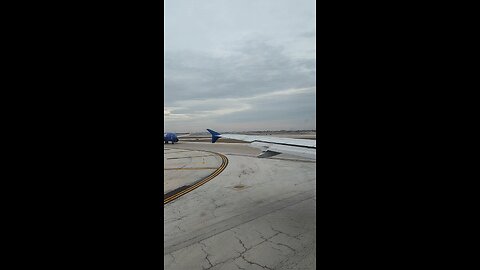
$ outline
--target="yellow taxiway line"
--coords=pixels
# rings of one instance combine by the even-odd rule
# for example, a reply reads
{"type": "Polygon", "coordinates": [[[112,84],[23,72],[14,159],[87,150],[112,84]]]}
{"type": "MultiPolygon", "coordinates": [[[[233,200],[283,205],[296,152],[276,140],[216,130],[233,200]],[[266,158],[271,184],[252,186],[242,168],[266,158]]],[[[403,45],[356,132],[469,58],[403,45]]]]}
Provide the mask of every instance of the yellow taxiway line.
{"type": "Polygon", "coordinates": [[[209,170],[213,169],[214,170],[218,168],[216,167],[188,167],[184,168],[164,168],[164,170],[201,170],[205,169],[209,170]]]}
{"type": "Polygon", "coordinates": [[[164,204],[166,204],[178,198],[195,189],[199,187],[212,179],[217,176],[227,167],[228,163],[228,158],[224,155],[222,154],[209,151],[199,150],[194,150],[197,151],[202,151],[207,152],[218,155],[222,158],[222,164],[211,174],[205,178],[199,181],[185,189],[166,198],[164,198],[164,204]]]}
{"type": "Polygon", "coordinates": [[[166,158],[167,160],[176,159],[183,159],[187,158],[200,157],[205,157],[214,156],[212,155],[205,155],[201,156],[194,156],[180,157],[166,158]]]}

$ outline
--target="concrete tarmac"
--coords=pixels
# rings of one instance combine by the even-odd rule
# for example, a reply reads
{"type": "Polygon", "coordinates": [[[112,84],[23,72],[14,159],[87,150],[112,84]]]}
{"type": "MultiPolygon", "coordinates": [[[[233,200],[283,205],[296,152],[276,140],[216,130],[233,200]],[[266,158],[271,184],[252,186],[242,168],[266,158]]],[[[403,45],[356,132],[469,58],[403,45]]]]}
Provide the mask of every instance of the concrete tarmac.
{"type": "Polygon", "coordinates": [[[175,149],[168,147],[164,147],[164,193],[170,192],[179,187],[192,184],[201,179],[205,178],[217,169],[221,165],[222,161],[221,157],[212,153],[200,151],[195,151],[175,149]]]}
{"type": "Polygon", "coordinates": [[[164,269],[316,269],[315,254],[316,248],[315,237],[316,221],[315,217],[316,199],[315,187],[316,183],[316,162],[300,160],[292,156],[280,155],[274,158],[266,159],[255,158],[261,151],[245,144],[180,142],[174,145],[165,145],[164,168],[194,168],[183,170],[164,170],[166,191],[187,183],[192,183],[201,179],[213,171],[206,169],[194,169],[199,167],[212,168],[218,167],[221,161],[214,155],[209,156],[204,150],[211,151],[223,154],[228,158],[228,165],[220,174],[204,184],[184,195],[164,205],[164,269]]]}

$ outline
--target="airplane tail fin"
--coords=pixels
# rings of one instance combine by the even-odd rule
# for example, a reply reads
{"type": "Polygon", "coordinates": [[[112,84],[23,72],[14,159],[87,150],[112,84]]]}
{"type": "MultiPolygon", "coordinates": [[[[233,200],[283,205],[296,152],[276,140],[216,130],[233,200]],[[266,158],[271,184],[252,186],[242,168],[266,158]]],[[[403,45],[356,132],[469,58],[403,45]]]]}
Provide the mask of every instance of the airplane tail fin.
{"type": "Polygon", "coordinates": [[[212,143],[215,143],[221,136],[221,134],[210,129],[207,129],[207,130],[212,136],[212,143]]]}

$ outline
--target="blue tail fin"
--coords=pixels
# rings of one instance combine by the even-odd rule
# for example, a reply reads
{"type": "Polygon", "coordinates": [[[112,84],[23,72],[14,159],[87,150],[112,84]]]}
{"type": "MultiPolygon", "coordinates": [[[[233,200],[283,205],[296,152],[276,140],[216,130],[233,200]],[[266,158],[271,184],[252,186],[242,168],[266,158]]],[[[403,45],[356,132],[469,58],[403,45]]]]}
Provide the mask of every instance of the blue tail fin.
{"type": "Polygon", "coordinates": [[[208,129],[207,130],[212,136],[212,143],[215,143],[221,136],[221,134],[212,130],[208,129]]]}

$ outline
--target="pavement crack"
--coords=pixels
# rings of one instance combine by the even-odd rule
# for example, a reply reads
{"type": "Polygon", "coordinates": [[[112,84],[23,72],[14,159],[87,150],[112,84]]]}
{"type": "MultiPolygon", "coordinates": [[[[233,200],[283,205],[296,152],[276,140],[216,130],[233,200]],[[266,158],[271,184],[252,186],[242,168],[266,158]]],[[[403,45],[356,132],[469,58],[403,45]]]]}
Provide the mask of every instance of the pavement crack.
{"type": "Polygon", "coordinates": [[[211,262],[208,257],[209,253],[205,250],[207,248],[205,244],[201,242],[198,243],[202,246],[201,247],[202,251],[206,254],[205,258],[208,262],[210,265],[210,267],[206,269],[210,269],[210,268],[214,266],[211,262]]]}
{"type": "Polygon", "coordinates": [[[213,208],[212,213],[214,217],[218,217],[215,213],[215,211],[224,206],[225,206],[225,203],[219,204],[217,204],[217,200],[213,198],[212,197],[211,201],[214,206],[214,210],[213,208]]]}
{"type": "MultiPolygon", "coordinates": [[[[228,260],[222,261],[217,263],[212,266],[213,267],[223,264],[227,262],[232,261],[232,262],[236,259],[241,257],[242,255],[240,254],[239,256],[232,258],[226,259],[228,260]]],[[[212,267],[207,268],[209,269],[212,267]]]]}
{"type": "Polygon", "coordinates": [[[239,254],[242,254],[248,250],[245,246],[242,240],[234,234],[234,236],[238,241],[239,239],[240,244],[243,246],[244,250],[244,251],[239,254]]]}
{"type": "Polygon", "coordinates": [[[213,198],[211,198],[211,201],[215,207],[215,209],[221,207],[219,206],[222,206],[217,204],[215,199],[213,198]]]}
{"type": "Polygon", "coordinates": [[[243,255],[240,257],[248,263],[252,265],[256,265],[263,268],[264,269],[272,270],[274,269],[267,267],[269,266],[264,266],[252,261],[247,260],[243,255]]]}
{"type": "MultiPolygon", "coordinates": [[[[277,248],[273,246],[271,246],[271,248],[281,252],[282,253],[284,252],[282,250],[277,248]]],[[[269,240],[270,243],[275,244],[277,243],[274,243],[270,241],[269,240]]]]}
{"type": "Polygon", "coordinates": [[[282,231],[278,230],[274,228],[272,223],[268,220],[267,221],[270,225],[271,230],[272,230],[278,233],[281,233],[291,238],[296,238],[294,239],[301,240],[298,237],[302,234],[300,234],[296,236],[291,235],[282,231]]]}
{"type": "Polygon", "coordinates": [[[175,221],[180,221],[184,218],[188,216],[185,215],[183,215],[175,219],[173,220],[175,221]]]}
{"type": "Polygon", "coordinates": [[[185,230],[181,229],[179,225],[174,226],[180,231],[185,232],[187,232],[185,230]]]}
{"type": "Polygon", "coordinates": [[[173,259],[172,263],[175,263],[176,261],[176,260],[175,256],[171,253],[169,254],[173,259]]]}
{"type": "Polygon", "coordinates": [[[259,237],[264,240],[254,245],[248,249],[246,251],[242,252],[242,254],[251,249],[265,242],[269,242],[269,240],[279,234],[281,232],[278,232],[268,238],[266,238],[261,235],[259,237]]]}
{"type": "Polygon", "coordinates": [[[298,252],[296,250],[289,246],[285,244],[281,243],[277,243],[271,242],[277,245],[283,246],[286,247],[291,250],[295,253],[298,252]]]}
{"type": "Polygon", "coordinates": [[[268,238],[262,238],[266,240],[264,241],[268,241],[274,237],[280,234],[282,232],[278,232],[268,238]]]}
{"type": "Polygon", "coordinates": [[[234,261],[234,264],[240,269],[245,270],[247,269],[243,268],[236,263],[234,261]]]}

